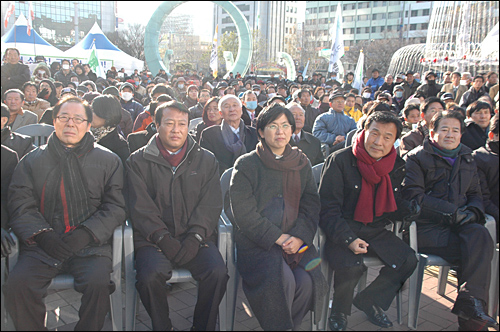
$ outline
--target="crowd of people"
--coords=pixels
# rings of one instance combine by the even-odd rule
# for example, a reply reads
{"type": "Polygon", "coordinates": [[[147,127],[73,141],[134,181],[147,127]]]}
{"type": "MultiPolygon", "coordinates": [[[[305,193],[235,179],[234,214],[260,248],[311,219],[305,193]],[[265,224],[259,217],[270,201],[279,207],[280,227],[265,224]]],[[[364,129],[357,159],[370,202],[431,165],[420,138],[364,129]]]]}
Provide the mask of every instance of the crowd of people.
{"type": "Polygon", "coordinates": [[[8,48],[1,70],[2,218],[2,258],[9,255],[13,241],[8,231],[13,231],[20,242],[20,256],[4,287],[5,304],[18,330],[44,330],[45,298],[51,278],[64,271],[75,276],[75,289],[83,294],[76,330],[100,330],[109,311],[109,294],[115,290],[110,278],[112,229],[129,219],[134,231],[136,287],[155,330],[173,330],[165,286],[177,266],[188,269],[199,285],[192,330],[214,330],[229,276],[216,244],[216,228],[223,209],[235,226],[237,265],[249,303],[263,330],[298,330],[308,310],[320,312],[327,283],[320,269],[307,268],[319,256],[313,242],[318,226],[327,236],[323,258],[335,272],[333,301],[328,320],[331,331],[346,331],[352,304],[365,313],[373,324],[387,329],[393,325],[385,312],[417,265],[417,257],[406,241],[385,228],[391,223],[417,221],[419,253],[439,255],[457,267],[459,290],[453,309],[462,330],[478,330],[499,325],[486,311],[492,254],[499,235],[492,238],[484,226],[487,213],[499,221],[498,196],[498,73],[491,72],[472,77],[471,73],[447,72],[440,79],[432,70],[420,76],[411,71],[383,77],[375,68],[360,90],[353,88],[354,73],[348,73],[341,83],[334,72],[327,77],[314,73],[308,81],[300,74],[294,82],[273,74],[266,79],[230,73],[226,79],[205,72],[179,71],[170,76],[163,69],[155,76],[145,70],[129,73],[112,67],[102,79],[77,60],[38,64],[32,73],[20,60],[18,49],[8,48]],[[385,264],[376,279],[354,298],[354,289],[365,270],[363,255],[377,255],[385,264]],[[17,128],[36,123],[55,126],[45,146],[35,147],[30,137],[16,133],[17,128]],[[220,180],[223,173],[232,168],[229,194],[222,198],[220,180]],[[311,167],[323,163],[320,182],[316,183],[311,167]]]}

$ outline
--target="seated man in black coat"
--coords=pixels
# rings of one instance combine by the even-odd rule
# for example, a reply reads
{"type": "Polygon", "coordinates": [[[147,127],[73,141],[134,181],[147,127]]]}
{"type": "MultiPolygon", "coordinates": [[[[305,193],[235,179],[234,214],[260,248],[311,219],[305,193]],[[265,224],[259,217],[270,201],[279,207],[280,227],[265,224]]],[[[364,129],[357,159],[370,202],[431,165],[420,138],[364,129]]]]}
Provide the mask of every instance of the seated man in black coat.
{"type": "Polygon", "coordinates": [[[497,244],[499,240],[498,234],[500,230],[499,219],[500,219],[499,212],[499,117],[498,113],[491,119],[490,124],[489,139],[486,145],[476,150],[472,154],[477,164],[479,178],[481,186],[481,190],[483,197],[483,202],[486,213],[494,217],[497,225],[497,244]]]}
{"type": "Polygon", "coordinates": [[[401,123],[395,115],[389,112],[375,112],[367,118],[364,129],[357,137],[353,145],[333,153],[326,160],[322,172],[319,190],[321,201],[320,226],[327,236],[325,255],[335,272],[332,311],[329,321],[330,330],[342,331],[347,328],[347,315],[351,314],[352,303],[365,313],[373,324],[386,328],[392,327],[392,323],[383,311],[388,309],[400,288],[413,272],[417,264],[415,252],[394,233],[384,228],[392,221],[403,220],[404,216],[415,214],[418,208],[400,197],[400,188],[405,175],[405,163],[398,155],[393,145],[403,129],[401,123]],[[378,256],[385,264],[377,278],[353,300],[354,289],[367,267],[362,263],[365,254],[378,256]]]}
{"type": "Polygon", "coordinates": [[[79,311],[79,320],[74,330],[101,331],[106,316],[110,309],[110,294],[116,289],[110,278],[112,267],[111,237],[115,228],[125,221],[126,216],[123,192],[123,166],[118,156],[94,142],[94,137],[89,132],[93,113],[88,103],[74,96],[62,100],[55,106],[53,117],[55,130],[49,138],[47,144],[34,150],[21,159],[13,174],[8,195],[8,206],[10,218],[10,226],[20,241],[20,256],[3,289],[6,306],[18,331],[35,331],[46,330],[44,323],[46,308],[43,300],[52,279],[62,272],[73,274],[75,290],[83,294],[79,311]]]}
{"type": "Polygon", "coordinates": [[[242,103],[235,95],[225,95],[219,102],[219,111],[223,119],[221,124],[207,128],[201,133],[200,145],[214,154],[219,163],[219,170],[221,175],[229,168],[233,167],[234,163],[238,157],[250,151],[254,150],[258,141],[256,130],[253,127],[245,126],[243,119],[241,119],[242,111],[242,103]]]}
{"type": "Polygon", "coordinates": [[[170,331],[172,327],[169,312],[166,283],[172,276],[172,270],[177,267],[188,269],[199,284],[197,301],[194,312],[192,331],[215,331],[219,305],[225,293],[228,278],[226,266],[215,244],[217,223],[222,209],[222,198],[217,161],[211,153],[201,148],[188,133],[189,112],[185,105],[175,101],[170,101],[158,107],[155,114],[155,120],[158,132],[146,146],[133,153],[126,162],[130,216],[134,230],[134,241],[137,275],[136,287],[143,303],[152,321],[153,331],[170,331]]]}
{"type": "Polygon", "coordinates": [[[289,143],[292,146],[296,146],[306,154],[310,161],[312,166],[322,163],[324,160],[323,154],[321,150],[321,142],[315,137],[309,133],[302,130],[304,126],[305,120],[305,111],[298,103],[292,102],[285,107],[290,110],[293,115],[295,120],[296,128],[289,143]]]}
{"type": "Polygon", "coordinates": [[[7,106],[2,103],[1,106],[1,144],[15,151],[20,159],[26,154],[35,148],[32,137],[27,136],[12,132],[10,128],[7,124],[9,120],[10,114],[7,106]]]}
{"type": "Polygon", "coordinates": [[[403,198],[417,200],[422,210],[417,222],[418,228],[418,247],[420,253],[438,255],[450,263],[458,265],[458,283],[460,287],[452,312],[459,317],[460,330],[480,330],[484,327],[498,327],[496,321],[485,313],[485,304],[488,298],[488,293],[493,247],[493,241],[488,231],[484,226],[485,221],[482,198],[475,160],[471,157],[472,150],[459,142],[464,128],[463,116],[458,112],[446,111],[435,114],[429,125],[430,135],[421,146],[411,151],[407,157],[407,173],[403,186],[403,198]]]}
{"type": "Polygon", "coordinates": [[[488,137],[487,133],[491,118],[492,108],[489,103],[479,101],[475,101],[466,108],[467,119],[465,122],[466,127],[461,139],[461,142],[472,150],[475,150],[485,145],[488,137]]]}

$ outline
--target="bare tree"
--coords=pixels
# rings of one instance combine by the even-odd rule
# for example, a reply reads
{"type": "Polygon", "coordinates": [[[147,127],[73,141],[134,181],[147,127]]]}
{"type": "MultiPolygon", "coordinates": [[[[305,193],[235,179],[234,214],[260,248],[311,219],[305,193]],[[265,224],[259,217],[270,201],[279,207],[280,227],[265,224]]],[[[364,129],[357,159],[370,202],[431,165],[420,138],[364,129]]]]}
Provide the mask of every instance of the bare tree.
{"type": "Polygon", "coordinates": [[[128,24],[126,29],[120,30],[113,32],[105,34],[111,42],[121,50],[129,55],[141,60],[145,60],[144,50],[144,46],[145,26],[135,23],[137,24],[128,24]]]}

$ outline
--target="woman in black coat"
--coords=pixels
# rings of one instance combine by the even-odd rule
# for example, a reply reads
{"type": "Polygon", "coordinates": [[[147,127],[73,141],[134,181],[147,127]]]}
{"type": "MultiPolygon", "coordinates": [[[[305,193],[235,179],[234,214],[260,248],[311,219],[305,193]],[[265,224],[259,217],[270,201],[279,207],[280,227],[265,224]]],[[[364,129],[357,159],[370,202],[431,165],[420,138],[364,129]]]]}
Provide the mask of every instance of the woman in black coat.
{"type": "Polygon", "coordinates": [[[253,151],[242,156],[236,161],[232,175],[230,190],[230,202],[237,230],[235,236],[238,269],[243,279],[243,289],[263,330],[298,330],[305,314],[311,309],[320,314],[322,298],[325,294],[325,280],[318,266],[319,262],[318,253],[313,243],[319,220],[320,203],[316,185],[308,159],[299,149],[290,147],[288,143],[295,128],[295,121],[290,111],[277,104],[272,104],[264,109],[257,120],[257,128],[261,141],[253,151]]]}
{"type": "Polygon", "coordinates": [[[222,118],[219,112],[218,107],[219,97],[211,97],[206,103],[204,107],[202,115],[203,121],[198,124],[195,131],[196,142],[200,144],[201,134],[203,130],[214,125],[220,125],[222,121],[222,118]]]}
{"type": "Polygon", "coordinates": [[[118,133],[117,126],[121,119],[121,105],[112,95],[103,95],[97,97],[92,101],[93,117],[91,131],[95,138],[97,143],[107,148],[119,156],[123,163],[126,161],[130,154],[130,153],[127,141],[118,133]]]}

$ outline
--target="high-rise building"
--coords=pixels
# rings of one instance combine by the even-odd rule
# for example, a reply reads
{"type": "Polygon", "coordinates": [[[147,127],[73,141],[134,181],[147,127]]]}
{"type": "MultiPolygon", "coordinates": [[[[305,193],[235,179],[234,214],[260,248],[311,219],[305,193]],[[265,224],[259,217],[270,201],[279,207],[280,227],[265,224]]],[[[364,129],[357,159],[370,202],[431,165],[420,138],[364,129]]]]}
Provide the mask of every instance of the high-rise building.
{"type": "MultiPolygon", "coordinates": [[[[76,41],[84,37],[96,21],[105,33],[115,31],[117,24],[116,13],[117,1],[32,1],[35,18],[33,21],[34,28],[41,36],[54,45],[62,48],[74,45],[76,41]],[[78,26],[75,29],[75,14],[76,12],[78,26]]],[[[11,15],[6,30],[3,24],[1,26],[1,33],[2,35],[13,26],[17,17],[22,13],[27,17],[29,10],[29,1],[15,1],[15,18],[11,15]]],[[[9,5],[9,1],[1,1],[1,14],[3,18],[9,5]]]]}
{"type": "MultiPolygon", "coordinates": [[[[248,21],[251,32],[258,31],[261,39],[265,40],[266,46],[263,56],[263,61],[274,61],[278,52],[288,51],[287,40],[291,40],[296,31],[297,21],[297,1],[232,1],[240,10],[248,21]]],[[[222,35],[227,32],[236,31],[236,27],[230,16],[220,7],[215,6],[214,11],[214,32],[216,24],[218,27],[218,40],[221,40],[222,35]]]]}

